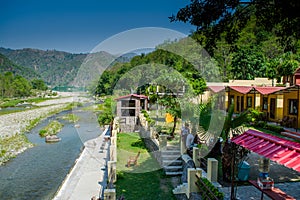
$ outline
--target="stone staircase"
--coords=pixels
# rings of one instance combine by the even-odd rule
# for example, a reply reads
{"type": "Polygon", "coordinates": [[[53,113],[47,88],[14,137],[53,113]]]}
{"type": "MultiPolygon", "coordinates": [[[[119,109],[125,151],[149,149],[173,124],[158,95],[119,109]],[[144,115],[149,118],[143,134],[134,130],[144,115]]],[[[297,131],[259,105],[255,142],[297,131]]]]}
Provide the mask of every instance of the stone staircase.
{"type": "Polygon", "coordinates": [[[166,174],[167,175],[171,176],[175,176],[182,175],[183,171],[180,150],[179,146],[175,145],[169,146],[167,146],[166,150],[161,151],[162,165],[166,174]]]}

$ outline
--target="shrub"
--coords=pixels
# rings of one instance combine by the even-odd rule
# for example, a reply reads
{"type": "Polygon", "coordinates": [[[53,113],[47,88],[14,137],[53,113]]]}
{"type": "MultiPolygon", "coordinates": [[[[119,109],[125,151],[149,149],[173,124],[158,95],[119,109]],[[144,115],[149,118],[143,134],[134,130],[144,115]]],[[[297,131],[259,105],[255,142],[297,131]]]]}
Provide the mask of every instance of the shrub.
{"type": "Polygon", "coordinates": [[[279,126],[270,124],[266,124],[264,128],[266,129],[277,133],[282,133],[280,132],[284,131],[284,128],[279,126]]]}
{"type": "MultiPolygon", "coordinates": [[[[201,195],[203,200],[210,199],[214,199],[214,198],[209,192],[207,189],[208,188],[219,200],[223,200],[224,198],[224,194],[217,189],[209,180],[205,178],[201,178],[201,179],[203,182],[207,187],[206,189],[204,186],[200,192],[201,195]]],[[[198,180],[198,185],[201,185],[200,180],[198,180]]]]}

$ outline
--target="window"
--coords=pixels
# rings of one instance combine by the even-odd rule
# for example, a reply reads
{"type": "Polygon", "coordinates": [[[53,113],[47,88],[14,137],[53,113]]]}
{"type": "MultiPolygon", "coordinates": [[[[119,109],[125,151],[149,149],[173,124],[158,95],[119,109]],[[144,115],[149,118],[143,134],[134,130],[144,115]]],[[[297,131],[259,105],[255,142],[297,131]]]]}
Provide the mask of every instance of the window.
{"type": "Polygon", "coordinates": [[[250,107],[252,107],[252,97],[247,97],[247,105],[248,109],[250,107]]]}
{"type": "Polygon", "coordinates": [[[121,107],[135,107],[135,100],[122,100],[121,103],[121,107]]]}
{"type": "Polygon", "coordinates": [[[231,95],[230,98],[230,104],[233,104],[234,102],[234,95],[231,95]]]}
{"type": "Polygon", "coordinates": [[[268,110],[268,98],[267,97],[263,97],[263,110],[268,110]]]}
{"type": "Polygon", "coordinates": [[[295,99],[289,99],[289,114],[293,115],[297,115],[298,105],[298,101],[295,99]]]}
{"type": "Polygon", "coordinates": [[[135,116],[135,109],[121,109],[121,115],[124,116],[128,116],[126,117],[131,116],[135,116]]]}

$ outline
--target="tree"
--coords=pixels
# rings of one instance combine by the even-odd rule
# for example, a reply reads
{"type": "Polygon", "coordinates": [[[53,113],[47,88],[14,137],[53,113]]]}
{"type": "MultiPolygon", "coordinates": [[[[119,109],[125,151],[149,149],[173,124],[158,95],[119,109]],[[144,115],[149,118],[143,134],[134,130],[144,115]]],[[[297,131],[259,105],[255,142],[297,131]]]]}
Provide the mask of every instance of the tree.
{"type": "Polygon", "coordinates": [[[197,27],[196,32],[203,34],[199,42],[205,45],[206,49],[211,53],[216,45],[216,41],[220,39],[221,34],[225,33],[226,40],[229,44],[233,44],[241,35],[239,33],[245,26],[253,14],[257,17],[257,25],[265,28],[266,30],[275,32],[279,40],[284,47],[285,51],[291,51],[295,52],[295,38],[299,38],[300,34],[300,16],[298,10],[300,10],[300,4],[298,0],[291,0],[287,1],[283,0],[253,0],[249,1],[237,0],[226,0],[222,1],[208,0],[191,0],[191,3],[178,11],[176,15],[172,15],[170,18],[171,21],[181,21],[185,23],[189,23],[197,27]],[[276,31],[273,30],[275,26],[276,31]]]}
{"type": "Polygon", "coordinates": [[[231,65],[231,71],[235,79],[250,80],[255,78],[256,77],[265,77],[266,65],[265,59],[263,55],[257,50],[255,50],[251,48],[244,48],[242,49],[238,49],[236,53],[234,53],[231,65]]]}
{"type": "Polygon", "coordinates": [[[33,79],[32,81],[31,79],[32,88],[35,89],[44,91],[48,89],[47,85],[45,83],[42,79],[33,79]]]}
{"type": "Polygon", "coordinates": [[[113,98],[111,97],[109,97],[104,100],[104,103],[99,105],[100,111],[100,113],[98,117],[98,121],[100,126],[109,125],[111,125],[114,119],[114,113],[113,109],[115,104],[113,98]]]}
{"type": "Polygon", "coordinates": [[[224,145],[222,159],[222,164],[223,178],[224,180],[228,180],[232,173],[231,170],[233,153],[235,153],[235,161],[239,160],[240,161],[247,153],[247,151],[243,148],[233,146],[233,144],[229,142],[230,134],[234,135],[237,133],[242,134],[240,133],[244,131],[237,128],[249,121],[249,114],[247,110],[243,112],[239,115],[234,118],[233,119],[234,109],[234,104],[231,104],[228,110],[227,116],[226,116],[221,136],[225,142],[224,145]]]}
{"type": "Polygon", "coordinates": [[[28,80],[21,76],[17,75],[14,79],[11,85],[12,88],[14,92],[13,91],[13,95],[16,97],[19,97],[30,96],[31,92],[30,92],[32,88],[31,84],[28,80]]]}

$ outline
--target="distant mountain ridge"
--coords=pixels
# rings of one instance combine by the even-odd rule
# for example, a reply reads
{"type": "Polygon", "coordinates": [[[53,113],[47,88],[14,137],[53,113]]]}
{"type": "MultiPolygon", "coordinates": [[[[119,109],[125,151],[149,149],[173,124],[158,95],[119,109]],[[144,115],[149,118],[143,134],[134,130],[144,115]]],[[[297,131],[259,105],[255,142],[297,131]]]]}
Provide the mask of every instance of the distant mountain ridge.
{"type": "Polygon", "coordinates": [[[95,68],[103,68],[110,64],[115,58],[114,56],[106,52],[102,52],[94,53],[92,57],[95,57],[92,62],[89,63],[89,70],[84,68],[80,69],[82,64],[86,59],[89,54],[75,54],[61,51],[53,50],[43,50],[27,48],[14,50],[5,48],[0,48],[0,53],[6,56],[12,61],[18,65],[20,65],[32,70],[37,74],[48,84],[53,86],[64,85],[77,85],[74,81],[77,77],[78,71],[80,74],[81,82],[87,81],[91,81],[91,79],[100,78],[96,75],[102,70],[95,70],[95,68]]]}
{"type": "Polygon", "coordinates": [[[0,53],[0,73],[11,72],[13,72],[14,75],[20,75],[28,79],[41,78],[33,69],[26,67],[17,65],[4,55],[0,53]]]}

